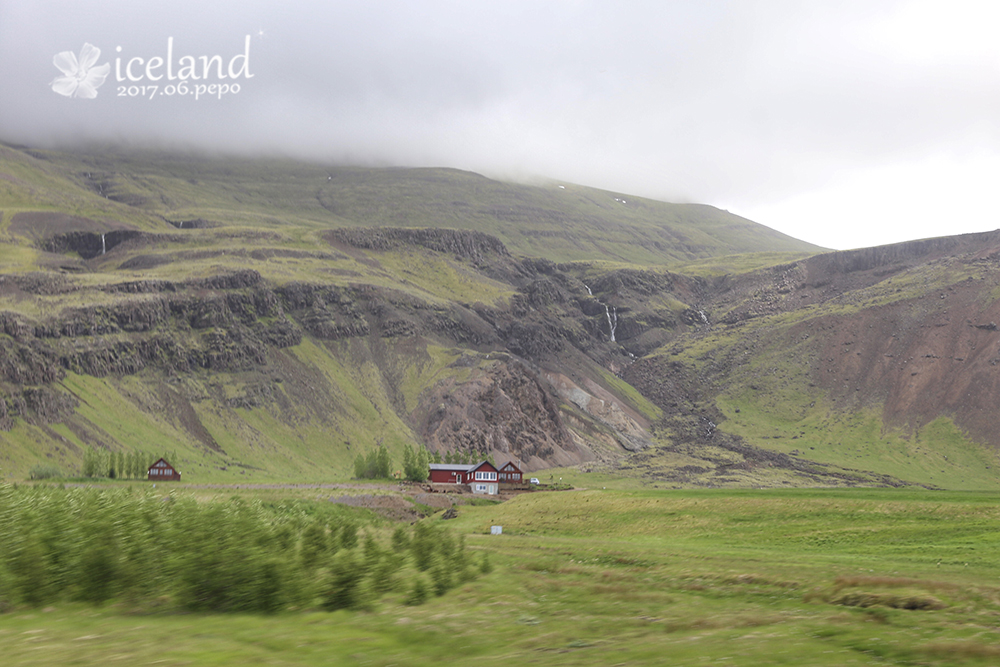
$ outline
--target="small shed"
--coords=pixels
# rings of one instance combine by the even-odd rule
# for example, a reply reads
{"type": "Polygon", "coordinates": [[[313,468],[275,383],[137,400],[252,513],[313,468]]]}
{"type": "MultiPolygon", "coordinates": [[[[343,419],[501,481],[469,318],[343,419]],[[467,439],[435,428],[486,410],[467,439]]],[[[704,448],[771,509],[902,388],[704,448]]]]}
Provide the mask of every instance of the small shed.
{"type": "Polygon", "coordinates": [[[164,458],[160,458],[148,468],[148,481],[181,481],[181,473],[168,463],[164,458]]]}

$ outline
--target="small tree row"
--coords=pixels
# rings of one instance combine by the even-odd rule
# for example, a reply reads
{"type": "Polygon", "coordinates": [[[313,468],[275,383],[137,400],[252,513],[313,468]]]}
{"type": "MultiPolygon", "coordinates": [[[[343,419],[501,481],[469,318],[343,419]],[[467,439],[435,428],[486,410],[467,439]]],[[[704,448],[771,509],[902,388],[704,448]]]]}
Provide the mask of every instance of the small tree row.
{"type": "MultiPolygon", "coordinates": [[[[453,452],[450,451],[446,452],[443,458],[443,462],[447,464],[466,464],[470,465],[487,459],[491,464],[495,465],[491,456],[482,454],[471,450],[457,450],[453,452]]],[[[441,457],[435,453],[435,462],[442,462],[441,457]]]]}
{"type": "MultiPolygon", "coordinates": [[[[354,477],[361,479],[387,479],[392,477],[392,465],[391,458],[386,447],[381,444],[366,455],[358,454],[354,461],[354,477]]],[[[429,470],[429,459],[427,451],[422,447],[418,447],[416,452],[408,443],[403,449],[403,475],[405,479],[412,481],[423,481],[427,479],[429,470]]]]}
{"type": "Polygon", "coordinates": [[[87,447],[84,452],[82,468],[82,476],[89,478],[134,479],[142,479],[146,477],[149,467],[161,457],[169,460],[174,457],[165,454],[159,455],[153,455],[135,450],[114,452],[109,450],[87,447]]]}
{"type": "Polygon", "coordinates": [[[370,451],[366,457],[359,453],[355,459],[354,464],[354,469],[355,477],[361,479],[388,479],[392,476],[390,455],[384,445],[379,445],[378,447],[370,451]]]}
{"type": "Polygon", "coordinates": [[[0,610],[11,605],[46,605],[65,599],[101,604],[114,598],[136,604],[169,604],[188,610],[221,612],[240,611],[273,612],[287,607],[336,609],[373,607],[380,598],[395,591],[406,604],[419,604],[487,570],[486,561],[473,562],[460,535],[457,539],[439,525],[424,523],[398,528],[386,544],[348,517],[330,517],[328,508],[309,506],[309,512],[235,500],[206,503],[171,498],[168,503],[152,493],[136,493],[131,489],[61,489],[0,485],[0,610]]]}

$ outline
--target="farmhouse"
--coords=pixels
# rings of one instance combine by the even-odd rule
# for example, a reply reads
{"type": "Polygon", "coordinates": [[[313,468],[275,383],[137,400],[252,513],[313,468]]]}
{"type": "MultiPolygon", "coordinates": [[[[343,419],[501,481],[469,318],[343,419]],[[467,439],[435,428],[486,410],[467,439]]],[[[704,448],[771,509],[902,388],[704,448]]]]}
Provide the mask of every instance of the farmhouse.
{"type": "Polygon", "coordinates": [[[474,493],[496,494],[498,490],[498,470],[486,460],[473,465],[459,464],[430,464],[430,482],[438,483],[468,484],[474,493]]]}
{"type": "Polygon", "coordinates": [[[148,480],[153,481],[181,481],[181,474],[167,462],[164,458],[160,458],[148,468],[148,480]]]}

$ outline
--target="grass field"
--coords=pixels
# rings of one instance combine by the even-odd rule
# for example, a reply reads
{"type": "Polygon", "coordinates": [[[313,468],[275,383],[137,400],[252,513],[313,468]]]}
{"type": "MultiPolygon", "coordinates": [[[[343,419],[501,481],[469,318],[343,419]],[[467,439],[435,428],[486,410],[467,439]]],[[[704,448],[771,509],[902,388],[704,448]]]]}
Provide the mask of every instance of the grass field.
{"type": "MultiPolygon", "coordinates": [[[[456,520],[429,519],[464,535],[471,550],[488,554],[494,570],[419,607],[404,606],[402,593],[391,593],[368,612],[288,610],[273,615],[177,613],[113,603],[97,608],[69,602],[41,609],[18,608],[0,615],[0,651],[5,665],[98,664],[430,665],[453,659],[490,664],[597,665],[994,665],[1000,658],[1000,512],[995,493],[900,490],[643,491],[591,490],[526,494],[499,505],[459,506],[456,520]],[[503,525],[503,536],[488,535],[490,525],[503,525]]],[[[233,489],[233,493],[252,496],[258,491],[233,489]]]]}

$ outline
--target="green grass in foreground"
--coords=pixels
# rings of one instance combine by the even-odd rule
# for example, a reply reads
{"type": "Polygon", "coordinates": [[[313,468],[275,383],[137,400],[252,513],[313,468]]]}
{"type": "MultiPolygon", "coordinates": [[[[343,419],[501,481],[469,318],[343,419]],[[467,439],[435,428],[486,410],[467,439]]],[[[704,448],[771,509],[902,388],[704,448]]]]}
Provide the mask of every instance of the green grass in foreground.
{"type": "Polygon", "coordinates": [[[0,615],[0,652],[6,665],[95,664],[116,660],[123,664],[434,665],[455,657],[484,664],[604,665],[882,665],[994,665],[1000,658],[1000,514],[995,493],[858,490],[708,491],[584,491],[526,494],[502,505],[462,506],[449,527],[464,534],[471,549],[488,552],[494,571],[418,608],[391,597],[369,612],[286,611],[272,616],[136,613],[121,602],[102,608],[65,604],[39,610],[18,610],[0,615]],[[485,535],[491,525],[504,525],[503,536],[485,535]]]}

